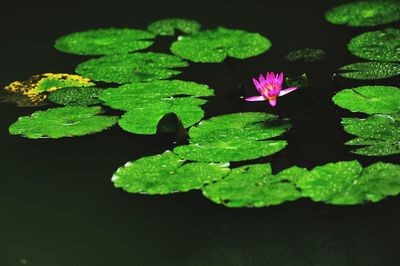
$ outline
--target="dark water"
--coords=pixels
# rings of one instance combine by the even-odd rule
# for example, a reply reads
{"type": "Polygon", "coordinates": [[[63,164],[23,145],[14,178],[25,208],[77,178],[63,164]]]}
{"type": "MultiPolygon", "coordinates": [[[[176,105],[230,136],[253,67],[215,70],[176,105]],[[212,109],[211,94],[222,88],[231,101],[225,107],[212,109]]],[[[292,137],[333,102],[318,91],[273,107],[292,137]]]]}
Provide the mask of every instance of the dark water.
{"type": "MultiPolygon", "coordinates": [[[[229,209],[212,203],[197,191],[167,196],[132,195],[113,188],[110,178],[116,169],[127,161],[159,153],[174,147],[171,136],[135,136],[115,127],[111,130],[90,136],[57,140],[31,140],[7,134],[8,126],[20,116],[32,113],[33,109],[0,104],[0,266],[29,265],[47,266],[204,265],[226,266],[236,265],[398,265],[400,261],[400,197],[389,198],[379,203],[348,207],[327,205],[304,200],[261,209],[229,209]]],[[[2,3],[0,19],[1,31],[1,87],[15,80],[23,80],[33,74],[52,72],[72,73],[75,66],[86,58],[59,53],[52,48],[53,42],[60,35],[81,30],[103,27],[122,27],[143,28],[156,19],[171,17],[185,17],[199,20],[205,28],[212,28],[218,25],[258,32],[268,37],[273,43],[272,49],[261,56],[241,61],[233,60],[220,64],[191,64],[179,78],[209,84],[217,93],[205,107],[207,117],[241,111],[274,111],[262,103],[246,103],[239,98],[244,88],[248,96],[256,93],[251,82],[251,77],[270,70],[282,71],[294,76],[307,72],[312,86],[279,99],[280,112],[292,121],[293,127],[285,136],[290,143],[286,150],[256,162],[271,162],[275,172],[293,165],[311,168],[328,162],[357,159],[365,166],[377,161],[399,162],[399,156],[366,158],[352,154],[341,144],[350,138],[340,127],[340,117],[352,114],[335,107],[330,100],[334,92],[350,86],[374,84],[399,85],[399,79],[388,79],[383,81],[352,81],[331,77],[335,70],[340,66],[360,60],[350,55],[345,48],[350,38],[364,31],[386,27],[359,29],[328,24],[323,18],[323,12],[344,1],[281,1],[246,1],[236,4],[229,1],[217,2],[170,1],[166,2],[143,1],[96,3],[80,3],[56,2],[46,5],[42,3],[2,3]],[[291,50],[306,47],[325,49],[326,57],[323,61],[306,64],[286,62],[283,57],[291,50]]],[[[157,51],[166,51],[172,38],[159,38],[155,47],[157,51]]]]}

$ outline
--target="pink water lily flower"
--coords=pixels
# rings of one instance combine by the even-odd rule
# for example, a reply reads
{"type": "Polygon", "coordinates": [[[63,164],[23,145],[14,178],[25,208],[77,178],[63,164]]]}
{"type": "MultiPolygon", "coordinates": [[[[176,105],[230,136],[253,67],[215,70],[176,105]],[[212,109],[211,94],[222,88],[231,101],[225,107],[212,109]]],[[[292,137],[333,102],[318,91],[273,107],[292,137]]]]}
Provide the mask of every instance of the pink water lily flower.
{"type": "Polygon", "coordinates": [[[258,81],[253,77],[253,82],[261,96],[255,96],[244,99],[247,101],[264,101],[268,100],[271,106],[275,107],[277,103],[277,97],[285,95],[299,88],[297,87],[292,87],[282,90],[283,77],[283,73],[278,74],[276,75],[272,72],[267,72],[265,79],[261,73],[258,81]]]}

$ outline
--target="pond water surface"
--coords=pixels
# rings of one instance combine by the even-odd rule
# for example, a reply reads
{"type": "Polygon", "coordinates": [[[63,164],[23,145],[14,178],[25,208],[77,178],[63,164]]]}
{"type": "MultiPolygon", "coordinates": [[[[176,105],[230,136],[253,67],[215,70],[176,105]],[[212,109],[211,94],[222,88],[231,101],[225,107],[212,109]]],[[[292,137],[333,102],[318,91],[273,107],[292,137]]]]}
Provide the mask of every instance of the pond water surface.
{"type": "MultiPolygon", "coordinates": [[[[169,135],[142,136],[126,133],[116,126],[110,130],[84,137],[32,140],[9,135],[8,128],[18,117],[32,113],[35,108],[20,108],[10,104],[0,104],[0,266],[27,265],[50,266],[200,265],[325,265],[398,265],[400,260],[399,244],[400,236],[400,197],[390,197],[378,203],[352,206],[333,206],[304,199],[272,207],[232,209],[217,205],[202,196],[199,191],[162,196],[133,195],[114,188],[110,180],[114,171],[126,162],[174,148],[174,138],[169,135]]],[[[56,38],[67,33],[101,27],[127,27],[143,29],[154,20],[172,17],[184,17],[198,20],[204,28],[224,27],[258,32],[271,40],[272,48],[262,55],[244,60],[229,59],[221,64],[192,64],[176,78],[208,84],[216,93],[205,106],[206,118],[229,113],[255,111],[276,112],[264,102],[247,103],[240,96],[256,95],[251,78],[269,70],[282,71],[294,77],[307,72],[310,86],[279,99],[279,113],[291,120],[293,127],[284,135],[289,144],[287,148],[269,157],[251,162],[271,162],[274,172],[296,165],[309,168],[331,162],[358,159],[364,167],[378,161],[399,163],[399,156],[369,157],[352,154],[349,147],[342,144],[352,137],[344,132],[340,123],[341,117],[355,115],[334,105],[331,100],[334,93],[345,88],[364,85],[399,85],[399,77],[369,82],[342,79],[332,75],[340,67],[360,60],[348,53],[346,45],[351,38],[365,31],[387,27],[355,28],[330,24],[323,19],[324,12],[345,1],[282,1],[207,2],[172,1],[166,2],[147,1],[96,3],[31,3],[25,6],[5,2],[0,20],[2,25],[1,58],[1,88],[15,80],[23,80],[32,75],[46,72],[73,73],[74,69],[84,58],[59,52],[52,47],[56,38]],[[297,63],[284,60],[289,51],[301,48],[322,48],[326,55],[323,60],[310,63],[297,63]]],[[[158,37],[153,51],[167,52],[173,37],[158,37]]],[[[399,22],[388,26],[399,27],[399,22]]]]}

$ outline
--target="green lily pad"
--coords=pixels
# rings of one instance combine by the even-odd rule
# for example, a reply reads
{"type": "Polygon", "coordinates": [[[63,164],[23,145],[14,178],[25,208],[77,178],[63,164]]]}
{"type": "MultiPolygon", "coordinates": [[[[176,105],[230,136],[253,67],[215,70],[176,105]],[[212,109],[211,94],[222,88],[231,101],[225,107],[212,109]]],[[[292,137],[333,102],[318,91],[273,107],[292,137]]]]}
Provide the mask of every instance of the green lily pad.
{"type": "Polygon", "coordinates": [[[246,113],[237,113],[218,116],[201,122],[198,126],[191,128],[189,132],[191,142],[196,143],[202,143],[206,144],[212,142],[218,142],[222,140],[250,140],[248,141],[257,140],[262,140],[279,136],[286,132],[290,125],[289,123],[279,121],[277,116],[259,112],[248,112],[246,113]]]}
{"type": "Polygon", "coordinates": [[[122,29],[111,28],[107,29],[99,29],[73,33],[62,37],[56,40],[55,44],[55,48],[63,52],[81,55],[104,55],[125,53],[145,49],[153,44],[152,40],[155,36],[149,32],[133,29],[122,29]]]}
{"type": "Polygon", "coordinates": [[[342,123],[344,127],[344,130],[350,134],[358,136],[356,138],[351,140],[346,143],[348,145],[361,146],[359,145],[366,146],[352,151],[352,152],[357,154],[369,156],[380,156],[396,154],[400,153],[400,114],[383,115],[377,114],[378,115],[373,115],[365,119],[351,118],[343,118],[342,123]]]}
{"type": "Polygon", "coordinates": [[[264,141],[266,139],[278,136],[284,133],[289,127],[288,123],[279,121],[276,116],[263,113],[239,113],[219,116],[201,122],[197,127],[192,127],[189,131],[190,141],[190,145],[178,146],[173,151],[182,158],[195,161],[216,162],[223,162],[249,160],[270,155],[283,149],[287,145],[286,141],[280,140],[272,140],[264,141]]]}
{"type": "MultiPolygon", "coordinates": [[[[368,32],[359,35],[353,38],[348,45],[348,48],[352,54],[358,57],[370,60],[392,62],[400,61],[400,29],[389,28],[384,30],[368,32]]],[[[398,10],[399,14],[400,14],[400,9],[398,10]]]]}
{"type": "Polygon", "coordinates": [[[355,27],[362,26],[375,26],[394,22],[400,20],[400,4],[398,1],[386,0],[371,0],[369,1],[361,1],[353,2],[341,5],[332,9],[325,13],[326,20],[333,24],[346,25],[355,27]]]}
{"type": "Polygon", "coordinates": [[[224,176],[229,173],[230,170],[227,165],[202,163],[198,162],[194,163],[189,163],[179,158],[172,152],[167,151],[160,155],[145,157],[132,162],[128,162],[127,164],[116,171],[112,179],[115,187],[121,188],[130,193],[157,194],[167,194],[177,192],[184,192],[195,189],[200,189],[207,184],[220,180],[224,176]]]}
{"type": "Polygon", "coordinates": [[[149,53],[138,53],[115,55],[105,56],[100,58],[92,59],[82,63],[76,68],[76,72],[81,74],[82,76],[89,77],[94,80],[99,81],[119,83],[128,83],[140,81],[149,81],[169,78],[182,72],[171,68],[185,67],[189,64],[178,57],[172,55],[148,52],[149,53]]]}
{"type": "Polygon", "coordinates": [[[287,142],[283,140],[253,141],[244,140],[222,140],[218,142],[204,143],[193,143],[189,145],[178,146],[173,151],[182,158],[193,161],[212,162],[228,162],[250,160],[268,156],[278,152],[286,147],[287,142]]]}
{"type": "Polygon", "coordinates": [[[202,189],[205,196],[214,202],[230,207],[261,207],[281,204],[286,201],[292,201],[301,197],[301,193],[291,181],[294,177],[304,174],[307,170],[296,167],[292,167],[281,172],[273,176],[270,164],[254,164],[232,169],[228,176],[217,182],[209,184],[202,189]]]}
{"type": "Polygon", "coordinates": [[[339,75],[346,78],[355,79],[367,80],[382,79],[392,77],[400,75],[400,64],[387,62],[359,62],[361,63],[356,63],[344,66],[339,69],[339,75]]]}
{"type": "Polygon", "coordinates": [[[285,58],[289,61],[294,61],[313,62],[318,61],[323,59],[325,55],[325,53],[322,49],[304,48],[305,49],[300,49],[292,51],[287,54],[285,58]]]}
{"type": "Polygon", "coordinates": [[[255,56],[263,53],[271,47],[271,42],[266,38],[257,33],[252,33],[241,30],[235,30],[218,27],[219,28],[199,32],[189,36],[182,36],[172,44],[171,49],[172,53],[186,59],[196,62],[209,62],[214,63],[224,61],[227,56],[239,59],[243,59],[255,56]]]}
{"type": "Polygon", "coordinates": [[[396,87],[388,86],[363,86],[350,89],[346,89],[341,91],[336,94],[333,98],[334,103],[341,107],[349,110],[353,112],[361,112],[369,114],[374,114],[378,113],[385,114],[395,113],[400,111],[400,89],[396,87]]]}
{"type": "Polygon", "coordinates": [[[400,182],[399,178],[400,170],[400,166],[391,164],[387,164],[379,162],[364,169],[357,161],[332,163],[316,167],[306,174],[299,176],[296,182],[297,187],[301,190],[303,196],[308,197],[315,201],[322,201],[333,204],[342,205],[349,205],[361,203],[365,201],[371,201],[375,202],[381,200],[386,197],[396,195],[400,193],[400,182]]]}
{"type": "Polygon", "coordinates": [[[95,87],[68,87],[66,88],[62,88],[53,92],[48,95],[48,100],[54,103],[62,105],[80,105],[85,106],[99,104],[103,102],[98,98],[100,94],[103,90],[99,88],[95,87]]]}
{"type": "Polygon", "coordinates": [[[161,80],[159,81],[154,81],[146,83],[134,83],[126,84],[116,88],[105,89],[100,95],[100,99],[104,101],[105,104],[115,109],[126,110],[126,111],[140,107],[150,107],[156,101],[164,100],[170,102],[171,98],[181,95],[181,99],[187,98],[182,96],[211,96],[215,93],[206,85],[197,83],[177,80],[161,80]]]}
{"type": "Polygon", "coordinates": [[[108,116],[98,115],[102,112],[100,107],[67,106],[68,107],[55,108],[44,111],[38,111],[32,114],[31,116],[21,117],[15,123],[10,126],[9,131],[11,135],[21,135],[25,137],[33,139],[42,138],[57,138],[88,135],[88,134],[102,131],[112,126],[118,121],[118,117],[112,116],[108,116]]]}
{"type": "Polygon", "coordinates": [[[197,21],[179,18],[171,18],[169,19],[165,19],[161,20],[151,23],[148,27],[148,31],[156,35],[167,36],[172,36],[175,34],[175,30],[179,30],[181,32],[188,34],[196,33],[200,30],[201,26],[197,21]]]}
{"type": "Polygon", "coordinates": [[[129,111],[124,114],[119,121],[120,127],[126,131],[131,133],[148,135],[157,133],[157,126],[160,120],[166,115],[170,113],[173,113],[177,115],[185,128],[187,128],[199,122],[204,116],[204,112],[200,106],[206,102],[205,100],[194,98],[179,98],[173,99],[159,101],[155,101],[150,105],[145,106],[141,105],[136,108],[129,109],[129,111]]]}

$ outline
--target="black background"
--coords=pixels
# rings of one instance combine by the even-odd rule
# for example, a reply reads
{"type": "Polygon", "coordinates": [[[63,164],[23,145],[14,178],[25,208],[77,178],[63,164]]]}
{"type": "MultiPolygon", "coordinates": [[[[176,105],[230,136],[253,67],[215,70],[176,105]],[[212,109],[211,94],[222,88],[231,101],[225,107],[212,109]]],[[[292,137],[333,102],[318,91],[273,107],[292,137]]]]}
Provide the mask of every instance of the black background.
{"type": "MultiPolygon", "coordinates": [[[[30,140],[8,134],[8,126],[20,116],[32,113],[35,108],[19,108],[9,104],[0,104],[0,266],[29,265],[48,266],[171,265],[398,265],[400,260],[399,198],[389,198],[379,203],[356,206],[333,206],[302,200],[268,208],[231,209],[211,203],[197,191],[167,196],[132,195],[114,188],[110,180],[113,172],[126,162],[147,155],[157,154],[174,147],[172,136],[136,136],[125,132],[117,127],[98,134],[78,138],[30,140]]],[[[369,158],[352,154],[342,143],[351,138],[340,127],[340,117],[354,115],[333,105],[331,98],[335,91],[352,86],[378,84],[399,85],[399,78],[376,81],[352,81],[332,76],[338,67],[361,60],[349,55],[346,45],[350,38],[362,32],[386,27],[355,28],[331,25],[323,19],[324,11],[346,1],[245,1],[241,2],[221,1],[158,1],[60,2],[35,2],[2,1],[0,11],[1,40],[0,45],[0,86],[41,73],[73,73],[75,66],[86,58],[60,53],[53,48],[54,40],[64,34],[88,29],[106,27],[127,27],[143,29],[154,20],[172,17],[184,17],[198,20],[206,29],[221,26],[258,32],[269,38],[273,44],[271,50],[260,56],[241,61],[232,59],[220,64],[192,64],[177,78],[205,83],[215,89],[216,94],[205,107],[206,118],[221,114],[245,111],[274,111],[264,103],[246,103],[239,96],[256,94],[250,79],[269,70],[282,71],[293,76],[308,73],[310,86],[279,99],[278,105],[283,116],[290,118],[294,126],[283,138],[290,142],[286,149],[268,158],[263,158],[252,162],[271,162],[275,172],[294,165],[310,168],[330,162],[357,159],[365,166],[377,161],[398,162],[398,156],[390,156],[369,158]],[[327,55],[323,61],[307,64],[287,62],[284,57],[290,50],[307,47],[324,49],[327,55]]],[[[158,37],[155,45],[147,50],[167,52],[173,38],[158,37]]]]}

